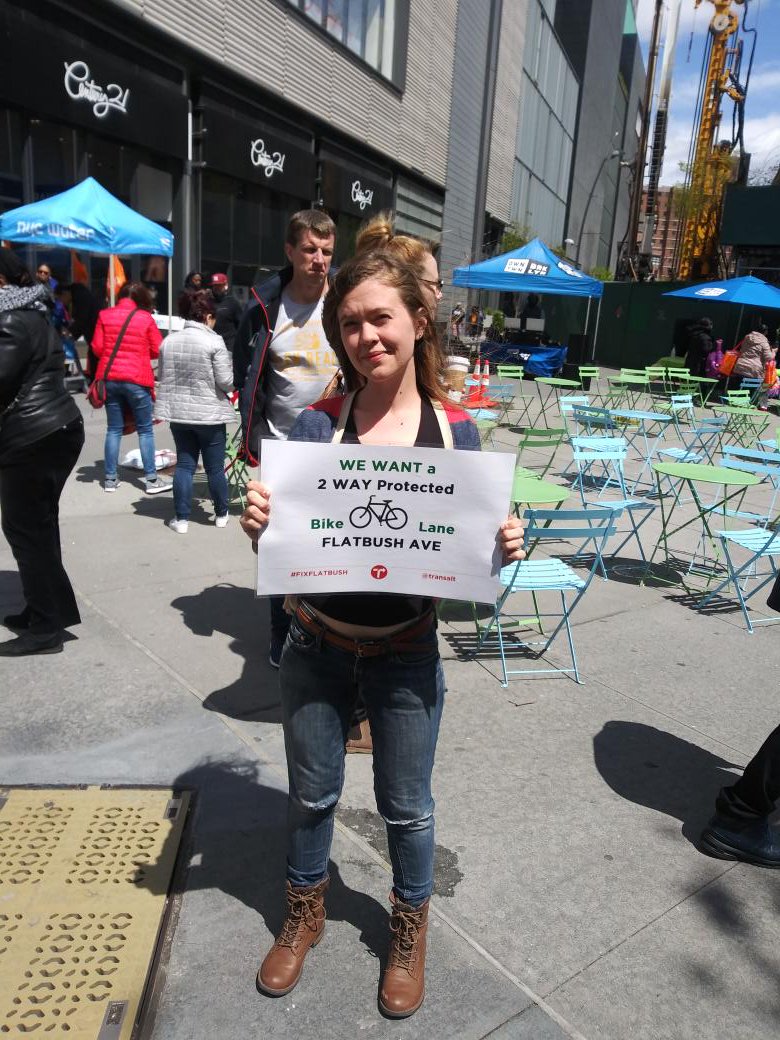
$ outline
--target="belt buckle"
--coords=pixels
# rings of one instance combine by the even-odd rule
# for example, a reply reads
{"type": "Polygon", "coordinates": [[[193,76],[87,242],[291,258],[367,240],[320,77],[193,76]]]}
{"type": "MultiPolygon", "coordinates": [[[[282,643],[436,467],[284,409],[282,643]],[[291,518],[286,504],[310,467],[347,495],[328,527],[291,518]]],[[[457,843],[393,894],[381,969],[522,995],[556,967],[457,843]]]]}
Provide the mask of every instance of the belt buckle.
{"type": "Polygon", "coordinates": [[[355,641],[355,655],[359,658],[363,658],[378,655],[377,651],[371,652],[373,648],[381,647],[383,640],[367,640],[365,641],[355,641]]]}

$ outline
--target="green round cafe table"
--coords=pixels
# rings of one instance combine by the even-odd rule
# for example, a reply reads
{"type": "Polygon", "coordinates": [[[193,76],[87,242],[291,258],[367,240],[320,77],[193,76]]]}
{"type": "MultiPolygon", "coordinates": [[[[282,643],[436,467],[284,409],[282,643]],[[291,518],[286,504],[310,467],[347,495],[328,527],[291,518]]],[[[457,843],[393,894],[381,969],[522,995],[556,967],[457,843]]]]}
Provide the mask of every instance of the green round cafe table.
{"type": "Polygon", "coordinates": [[[718,541],[710,526],[710,519],[717,516],[727,526],[727,508],[734,498],[738,498],[737,509],[748,488],[761,482],[758,476],[740,470],[700,463],[672,463],[652,463],[652,469],[655,475],[661,509],[662,529],[658,542],[648,563],[648,568],[652,565],[658,552],[662,549],[667,565],[672,559],[669,550],[669,539],[691,525],[700,525],[701,531],[689,573],[695,568],[710,579],[716,575],[720,555],[718,541]],[[673,527],[673,518],[684,510],[680,488],[673,485],[673,481],[688,486],[695,508],[685,521],[673,527]],[[704,504],[697,485],[704,485],[716,491],[714,500],[704,504]],[[661,482],[664,477],[668,478],[671,490],[664,493],[661,482]]]}
{"type": "Polygon", "coordinates": [[[764,432],[769,423],[769,418],[766,412],[751,406],[745,407],[735,405],[713,404],[711,409],[718,415],[725,415],[729,419],[722,436],[732,436],[742,447],[752,447],[764,432]]]}
{"type": "Polygon", "coordinates": [[[559,505],[570,497],[572,493],[571,489],[541,479],[535,476],[529,476],[522,473],[515,475],[512,491],[512,503],[516,507],[521,504],[533,506],[545,504],[559,505]]]}
{"type": "Polygon", "coordinates": [[[541,404],[541,412],[539,417],[543,420],[545,427],[549,427],[547,420],[547,412],[557,400],[559,392],[563,390],[581,389],[581,381],[555,377],[536,377],[535,381],[541,404]],[[542,397],[542,385],[548,388],[546,396],[542,397]]]}

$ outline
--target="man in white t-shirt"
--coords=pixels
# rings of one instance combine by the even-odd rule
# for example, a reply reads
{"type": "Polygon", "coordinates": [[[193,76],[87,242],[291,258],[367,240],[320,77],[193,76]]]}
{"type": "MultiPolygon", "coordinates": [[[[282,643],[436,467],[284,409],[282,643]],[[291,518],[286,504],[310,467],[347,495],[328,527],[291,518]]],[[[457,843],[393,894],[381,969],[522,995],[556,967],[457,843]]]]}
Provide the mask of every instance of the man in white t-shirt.
{"type": "MultiPolygon", "coordinates": [[[[322,309],[335,243],[335,225],[326,213],[316,210],[302,210],[292,216],[287,229],[285,251],[290,266],[252,289],[253,300],[242,317],[233,349],[235,386],[240,389],[245,452],[250,464],[257,465],[263,437],[286,438],[299,413],[320,398],[337,371],[337,359],[326,339],[322,325],[322,309]]],[[[289,622],[280,597],[272,597],[270,663],[277,668],[289,622]]]]}

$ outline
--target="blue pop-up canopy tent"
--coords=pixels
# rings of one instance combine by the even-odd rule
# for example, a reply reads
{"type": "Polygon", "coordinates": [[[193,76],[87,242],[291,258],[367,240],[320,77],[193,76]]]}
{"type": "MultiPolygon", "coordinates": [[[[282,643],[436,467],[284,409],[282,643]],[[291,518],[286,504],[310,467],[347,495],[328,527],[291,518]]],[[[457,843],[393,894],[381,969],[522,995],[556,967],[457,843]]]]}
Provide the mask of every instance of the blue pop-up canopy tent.
{"type": "Polygon", "coordinates": [[[587,330],[592,297],[600,299],[603,293],[603,286],[600,281],[589,276],[552,252],[541,239],[535,238],[524,246],[505,254],[463,267],[456,268],[453,273],[453,285],[506,292],[521,292],[586,297],[589,301],[584,325],[587,330]]]}
{"type": "Polygon", "coordinates": [[[555,255],[540,239],[536,238],[522,247],[502,255],[463,267],[455,268],[453,275],[453,284],[457,286],[512,292],[570,295],[593,298],[603,296],[603,286],[601,282],[585,274],[569,263],[555,255]]]}
{"type": "MultiPolygon", "coordinates": [[[[54,196],[0,214],[0,239],[44,247],[58,247],[108,255],[148,254],[169,257],[173,255],[174,237],[170,231],[136,212],[115,197],[93,178],[89,177],[74,187],[54,196]]],[[[169,313],[172,309],[170,271],[169,273],[169,313]]],[[[111,290],[113,306],[113,278],[111,290]]]]}
{"type": "Polygon", "coordinates": [[[0,216],[0,238],[41,247],[60,247],[104,254],[151,254],[169,257],[173,255],[174,238],[171,232],[136,212],[112,195],[93,178],[89,177],[77,185],[55,196],[8,211],[0,216]]]}

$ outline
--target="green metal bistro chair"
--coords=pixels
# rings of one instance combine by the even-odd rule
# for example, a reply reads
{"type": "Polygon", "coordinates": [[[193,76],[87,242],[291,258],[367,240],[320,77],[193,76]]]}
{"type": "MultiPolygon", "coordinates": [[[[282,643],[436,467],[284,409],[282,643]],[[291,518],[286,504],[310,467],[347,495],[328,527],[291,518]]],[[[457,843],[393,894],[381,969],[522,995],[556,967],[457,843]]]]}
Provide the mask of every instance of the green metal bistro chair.
{"type": "Polygon", "coordinates": [[[510,411],[517,409],[520,413],[516,424],[521,424],[527,420],[531,404],[536,401],[536,396],[525,395],[523,382],[524,376],[524,369],[522,365],[504,364],[497,364],[496,369],[497,376],[500,381],[511,380],[517,381],[517,386],[514,395],[514,399],[510,411]]]}
{"type": "Polygon", "coordinates": [[[496,372],[500,381],[508,378],[521,380],[524,378],[524,369],[522,365],[502,364],[496,365],[496,372]]]}
{"type": "Polygon", "coordinates": [[[535,474],[542,478],[546,475],[553,463],[558,447],[568,437],[566,429],[541,427],[543,428],[522,427],[517,447],[517,463],[529,468],[529,462],[533,461],[526,458],[526,452],[535,451],[545,454],[550,453],[543,461],[542,470],[534,470],[535,474]]]}
{"type": "Polygon", "coordinates": [[[246,460],[242,452],[242,431],[240,425],[229,439],[226,446],[225,467],[225,473],[228,484],[228,498],[231,503],[238,499],[242,508],[246,507],[244,491],[249,478],[246,460]]]}
{"type": "Polygon", "coordinates": [[[525,532],[526,543],[536,548],[542,543],[554,543],[592,552],[593,561],[585,577],[559,557],[528,559],[505,566],[499,575],[503,590],[487,623],[481,622],[473,611],[478,639],[474,657],[485,651],[498,651],[502,668],[501,685],[507,688],[510,676],[563,674],[572,675],[577,683],[581,683],[570,620],[571,615],[590,585],[608,540],[615,533],[615,524],[619,514],[608,509],[583,510],[528,510],[525,514],[526,525],[525,532]],[[512,669],[506,661],[517,656],[540,660],[562,630],[566,632],[572,667],[559,667],[512,669]],[[508,600],[514,593],[531,593],[535,613],[527,616],[508,611],[508,600]],[[551,593],[560,596],[560,610],[540,611],[541,598],[551,593]],[[519,639],[517,629],[539,629],[539,639],[519,639]],[[544,633],[544,619],[556,619],[550,635],[544,633]]]}
{"type": "Polygon", "coordinates": [[[752,617],[748,608],[748,601],[778,575],[777,559],[780,555],[780,534],[775,531],[755,528],[741,531],[717,531],[723,550],[729,576],[702,598],[696,605],[697,609],[705,608],[728,587],[732,587],[744,617],[748,632],[753,634],[755,626],[780,622],[780,615],[752,617]],[[748,554],[738,565],[732,554],[738,549],[748,554]],[[769,561],[769,569],[761,572],[757,569],[761,560],[769,561]],[[754,586],[748,591],[751,581],[754,586]]]}
{"type": "Polygon", "coordinates": [[[600,392],[598,388],[598,384],[600,377],[600,368],[596,366],[586,366],[580,365],[578,368],[578,376],[584,392],[594,395],[600,399],[600,392]]]}

